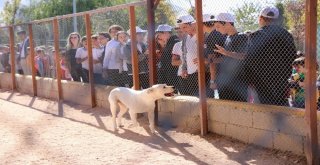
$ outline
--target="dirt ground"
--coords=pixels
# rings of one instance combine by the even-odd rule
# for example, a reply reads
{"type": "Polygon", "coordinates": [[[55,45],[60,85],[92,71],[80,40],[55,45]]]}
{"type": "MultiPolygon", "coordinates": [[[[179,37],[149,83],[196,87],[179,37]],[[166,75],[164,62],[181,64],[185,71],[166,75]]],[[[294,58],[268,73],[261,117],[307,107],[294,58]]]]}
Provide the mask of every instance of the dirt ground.
{"type": "Polygon", "coordinates": [[[147,119],[144,117],[139,118],[140,127],[129,128],[130,123],[128,115],[124,123],[125,127],[117,132],[111,131],[111,120],[109,110],[105,109],[97,108],[92,109],[88,107],[65,103],[61,104],[55,101],[30,96],[18,93],[13,93],[9,91],[0,91],[0,164],[15,164],[19,165],[32,164],[55,164],[59,165],[68,164],[83,164],[104,165],[111,164],[115,165],[128,164],[163,164],[167,165],[174,164],[182,164],[186,165],[193,164],[264,164],[268,165],[285,164],[306,164],[305,158],[301,156],[297,156],[290,153],[264,149],[254,146],[244,144],[226,137],[210,134],[204,138],[195,133],[188,133],[188,130],[175,129],[157,128],[158,133],[154,135],[150,133],[147,123],[147,119]]]}

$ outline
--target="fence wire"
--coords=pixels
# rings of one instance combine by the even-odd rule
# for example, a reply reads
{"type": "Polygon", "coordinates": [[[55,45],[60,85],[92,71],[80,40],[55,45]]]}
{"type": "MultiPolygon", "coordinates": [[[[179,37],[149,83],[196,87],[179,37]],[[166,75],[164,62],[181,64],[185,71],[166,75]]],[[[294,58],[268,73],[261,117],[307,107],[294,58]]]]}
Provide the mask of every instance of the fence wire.
{"type": "Polygon", "coordinates": [[[1,63],[0,67],[0,71],[5,73],[9,73],[11,72],[10,51],[10,43],[9,28],[0,28],[0,61],[1,63]]]}
{"type": "MultiPolygon", "coordinates": [[[[195,8],[195,1],[177,0],[160,1],[155,13],[155,23],[156,54],[152,55],[156,57],[157,83],[164,83],[175,86],[177,95],[199,96],[197,41],[195,21],[202,22],[205,40],[204,46],[206,93],[208,97],[217,99],[300,108],[305,108],[304,78],[305,80],[304,49],[305,32],[304,15],[298,12],[304,10],[304,2],[280,4],[275,2],[267,3],[258,1],[246,0],[234,2],[203,1],[203,20],[196,20],[194,16],[195,8]],[[278,6],[267,8],[265,6],[278,6]]],[[[119,9],[97,14],[91,14],[92,41],[94,84],[132,87],[133,83],[129,17],[129,9],[119,9]]],[[[59,42],[60,50],[53,50],[53,29],[52,22],[38,23],[32,25],[35,46],[36,57],[37,76],[57,78],[53,51],[60,51],[62,79],[70,81],[89,83],[89,72],[85,17],[83,15],[67,18],[59,18],[59,42]],[[42,64],[39,62],[48,60],[42,64]]],[[[137,6],[135,10],[137,39],[139,78],[141,88],[149,88],[149,83],[148,52],[147,33],[147,12],[145,6],[137,6]]],[[[30,75],[30,64],[28,60],[28,29],[27,25],[15,26],[16,73],[30,75]]],[[[7,60],[5,54],[9,43],[8,28],[0,28],[1,56],[1,70],[5,71],[8,64],[2,63],[2,59],[7,60]]],[[[316,92],[320,90],[320,76],[318,77],[316,92]]],[[[317,46],[318,62],[320,55],[319,41],[317,46]]],[[[283,122],[279,121],[277,125],[285,124],[284,118],[283,122]]],[[[318,42],[320,37],[318,25],[318,42]]]]}

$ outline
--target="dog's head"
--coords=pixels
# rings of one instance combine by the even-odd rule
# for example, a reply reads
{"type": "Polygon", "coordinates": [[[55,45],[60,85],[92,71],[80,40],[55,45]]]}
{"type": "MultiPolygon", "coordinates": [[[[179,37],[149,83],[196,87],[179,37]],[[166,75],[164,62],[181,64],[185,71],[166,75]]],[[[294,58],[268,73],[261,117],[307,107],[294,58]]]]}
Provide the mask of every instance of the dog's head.
{"type": "Polygon", "coordinates": [[[157,84],[147,89],[147,93],[152,97],[156,99],[159,99],[171,96],[173,96],[174,88],[173,86],[168,86],[165,84],[157,84]]]}

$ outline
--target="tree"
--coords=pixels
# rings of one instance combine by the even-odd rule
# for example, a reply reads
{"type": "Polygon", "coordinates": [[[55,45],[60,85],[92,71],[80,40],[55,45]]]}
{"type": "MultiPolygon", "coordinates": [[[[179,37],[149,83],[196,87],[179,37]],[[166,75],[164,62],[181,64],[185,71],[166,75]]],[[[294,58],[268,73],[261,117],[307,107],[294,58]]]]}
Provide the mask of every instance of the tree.
{"type": "Polygon", "coordinates": [[[291,32],[295,40],[296,44],[298,50],[303,50],[304,48],[305,32],[304,34],[305,28],[305,1],[301,0],[291,0],[286,2],[285,3],[286,12],[285,14],[288,19],[287,25],[291,32]]]}
{"type": "Polygon", "coordinates": [[[260,3],[258,2],[245,2],[243,5],[236,8],[232,8],[231,11],[233,11],[235,16],[236,22],[237,20],[236,27],[241,30],[239,31],[244,31],[248,30],[252,31],[257,29],[259,26],[257,20],[260,10],[262,9],[260,3]]]}
{"type": "Polygon", "coordinates": [[[18,12],[21,0],[14,0],[10,1],[6,1],[4,7],[4,8],[0,15],[3,19],[3,21],[4,23],[10,25],[8,24],[13,24],[17,23],[16,16],[17,12],[18,12]]]}

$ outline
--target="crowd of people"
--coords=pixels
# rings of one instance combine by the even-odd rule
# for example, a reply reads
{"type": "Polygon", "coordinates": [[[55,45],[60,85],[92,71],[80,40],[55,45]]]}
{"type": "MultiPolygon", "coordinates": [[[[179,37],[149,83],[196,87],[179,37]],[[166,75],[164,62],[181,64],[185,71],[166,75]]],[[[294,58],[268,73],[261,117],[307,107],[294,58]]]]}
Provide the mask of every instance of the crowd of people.
{"type": "MultiPolygon", "coordinates": [[[[297,66],[303,66],[301,57],[297,59],[297,52],[292,35],[285,29],[276,24],[279,14],[277,7],[264,7],[258,16],[259,27],[256,31],[243,33],[237,31],[235,17],[230,13],[220,13],[216,15],[208,14],[203,14],[204,48],[204,53],[206,68],[205,72],[207,93],[208,97],[214,97],[217,90],[220,99],[255,103],[286,106],[304,107],[303,79],[305,70],[297,66]]],[[[177,18],[176,27],[165,24],[159,25],[156,30],[156,53],[158,82],[176,86],[176,94],[198,96],[198,66],[196,20],[190,15],[184,15],[177,18]]],[[[130,29],[126,31],[120,25],[111,25],[106,32],[101,32],[91,36],[92,44],[93,65],[94,83],[98,84],[129,87],[133,87],[130,29]]],[[[59,51],[61,55],[61,61],[62,79],[83,82],[89,82],[88,45],[86,36],[82,37],[77,31],[69,34],[65,50],[59,51]]],[[[150,53],[145,39],[147,31],[136,26],[136,35],[139,75],[140,84],[143,89],[149,87],[149,80],[148,57],[150,53]]],[[[30,60],[28,57],[30,41],[24,30],[17,33],[21,42],[17,48],[16,69],[19,74],[31,74],[30,60]]],[[[47,56],[43,48],[36,47],[35,66],[38,76],[45,77],[50,76],[54,60],[47,56]]],[[[10,72],[9,47],[4,45],[0,50],[2,51],[1,62],[5,72],[10,72]]]]}

